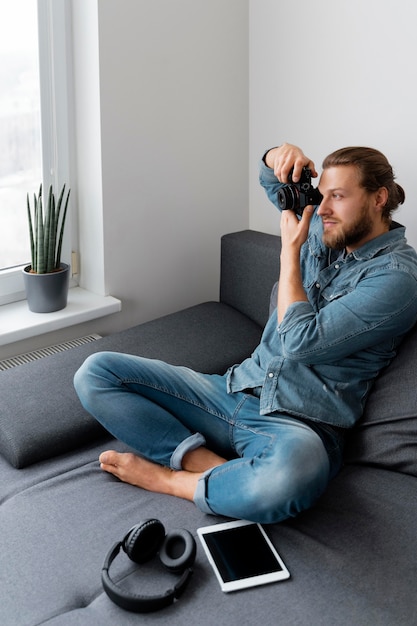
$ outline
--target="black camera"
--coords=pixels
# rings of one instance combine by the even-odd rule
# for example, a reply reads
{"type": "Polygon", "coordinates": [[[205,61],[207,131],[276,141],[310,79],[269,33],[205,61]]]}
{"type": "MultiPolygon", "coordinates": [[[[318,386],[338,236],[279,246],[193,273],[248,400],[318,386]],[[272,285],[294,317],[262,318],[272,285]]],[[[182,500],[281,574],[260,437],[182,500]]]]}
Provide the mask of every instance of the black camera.
{"type": "Polygon", "coordinates": [[[301,216],[305,207],[309,205],[319,205],[323,197],[319,190],[311,185],[311,172],[309,168],[303,167],[299,182],[295,183],[292,180],[293,169],[288,175],[289,183],[282,186],[278,192],[278,205],[281,210],[293,210],[297,215],[301,216]]]}

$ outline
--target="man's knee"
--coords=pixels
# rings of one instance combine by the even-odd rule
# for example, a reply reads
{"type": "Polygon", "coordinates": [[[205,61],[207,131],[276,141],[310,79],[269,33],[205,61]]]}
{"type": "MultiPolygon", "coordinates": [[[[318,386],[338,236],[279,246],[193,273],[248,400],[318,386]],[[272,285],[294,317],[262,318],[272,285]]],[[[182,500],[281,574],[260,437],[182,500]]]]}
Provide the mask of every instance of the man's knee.
{"type": "Polygon", "coordinates": [[[263,467],[261,472],[253,472],[252,479],[246,483],[246,492],[247,502],[258,519],[265,523],[275,523],[296,515],[312,506],[323,493],[328,483],[330,466],[327,453],[319,440],[316,453],[294,453],[291,459],[287,459],[285,463],[279,462],[272,462],[269,467],[263,467]]]}
{"type": "Polygon", "coordinates": [[[102,352],[89,355],[76,372],[74,376],[74,386],[77,393],[81,400],[86,399],[94,387],[93,381],[97,376],[100,371],[105,371],[108,358],[108,356],[112,353],[102,352]]]}

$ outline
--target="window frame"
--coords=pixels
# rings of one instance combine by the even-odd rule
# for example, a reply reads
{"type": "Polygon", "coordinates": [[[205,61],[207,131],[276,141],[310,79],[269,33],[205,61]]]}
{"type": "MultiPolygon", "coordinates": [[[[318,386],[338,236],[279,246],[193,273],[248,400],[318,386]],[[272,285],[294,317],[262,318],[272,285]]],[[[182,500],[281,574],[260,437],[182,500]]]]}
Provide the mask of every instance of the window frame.
{"type": "MultiPolygon", "coordinates": [[[[73,122],[72,78],[71,47],[72,38],[71,19],[71,4],[63,0],[37,0],[38,8],[39,65],[40,76],[42,167],[43,186],[46,190],[51,183],[58,191],[65,182],[70,189],[73,152],[71,144],[70,129],[74,127],[73,122]]],[[[0,305],[25,299],[22,271],[22,266],[0,270],[0,305]]],[[[72,192],[63,245],[63,259],[71,263],[72,250],[76,247],[75,237],[76,237],[74,192],[72,192]]],[[[70,285],[74,286],[76,282],[72,276],[70,285]]]]}

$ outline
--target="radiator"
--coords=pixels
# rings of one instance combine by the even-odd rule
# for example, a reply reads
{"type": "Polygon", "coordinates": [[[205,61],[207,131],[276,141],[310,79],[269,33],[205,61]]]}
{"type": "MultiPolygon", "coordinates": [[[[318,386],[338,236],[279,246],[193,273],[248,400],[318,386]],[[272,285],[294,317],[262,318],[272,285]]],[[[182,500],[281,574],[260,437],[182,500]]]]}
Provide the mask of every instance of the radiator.
{"type": "Polygon", "coordinates": [[[0,372],[21,365],[29,363],[48,356],[62,352],[69,349],[89,343],[101,338],[101,336],[97,334],[91,334],[89,335],[64,342],[51,346],[32,351],[27,353],[5,359],[0,361],[0,372]]]}

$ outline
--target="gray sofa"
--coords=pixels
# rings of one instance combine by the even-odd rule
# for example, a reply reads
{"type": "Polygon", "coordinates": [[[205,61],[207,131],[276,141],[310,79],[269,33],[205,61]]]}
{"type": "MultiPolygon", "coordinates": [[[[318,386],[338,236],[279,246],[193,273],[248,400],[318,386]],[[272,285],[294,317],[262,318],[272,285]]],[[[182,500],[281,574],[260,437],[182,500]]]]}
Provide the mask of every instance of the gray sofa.
{"type": "MultiPolygon", "coordinates": [[[[222,593],[198,541],[193,577],[182,597],[171,606],[155,613],[135,614],[117,607],[102,590],[100,574],[106,552],[136,523],[149,517],[161,519],[167,531],[185,527],[195,535],[198,527],[225,520],[200,513],[193,504],[167,496],[152,494],[120,482],[99,470],[98,455],[105,447],[127,448],[113,441],[80,406],[72,385],[72,375],[90,352],[102,350],[113,350],[160,358],[207,372],[220,372],[248,355],[257,344],[268,315],[271,289],[278,276],[279,237],[246,230],[222,237],[220,302],[207,302],[102,339],[0,373],[0,623],[5,626],[63,625],[120,626],[138,624],[261,625],[350,626],[415,626],[417,622],[417,404],[416,399],[417,329],[409,333],[392,365],[378,376],[362,419],[349,436],[344,467],[314,508],[287,522],[265,528],[291,572],[290,580],[231,594],[222,593]]],[[[128,590],[141,595],[158,594],[172,585],[172,575],[155,560],[139,567],[120,554],[112,567],[112,577],[128,590]]]]}

